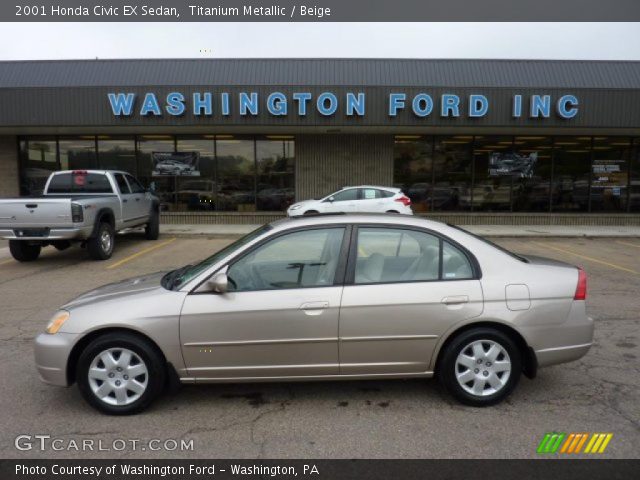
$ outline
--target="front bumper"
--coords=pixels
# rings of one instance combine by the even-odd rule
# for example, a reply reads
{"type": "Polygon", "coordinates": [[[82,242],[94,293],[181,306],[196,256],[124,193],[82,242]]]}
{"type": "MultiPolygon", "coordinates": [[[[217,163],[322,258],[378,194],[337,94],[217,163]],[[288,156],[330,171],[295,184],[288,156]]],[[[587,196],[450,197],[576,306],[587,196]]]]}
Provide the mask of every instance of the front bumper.
{"type": "Polygon", "coordinates": [[[69,357],[73,347],[80,336],[79,334],[59,333],[53,334],[41,333],[34,339],[34,350],[36,367],[42,381],[49,384],[60,386],[69,386],[69,381],[67,377],[67,366],[69,357]]]}
{"type": "MultiPolygon", "coordinates": [[[[83,240],[88,238],[92,231],[92,227],[53,228],[49,230],[48,234],[44,236],[34,236],[16,235],[16,232],[22,230],[21,226],[11,229],[4,228],[0,230],[0,238],[7,240],[42,241],[65,240],[83,240]]],[[[26,229],[34,227],[23,227],[26,229]]]]}

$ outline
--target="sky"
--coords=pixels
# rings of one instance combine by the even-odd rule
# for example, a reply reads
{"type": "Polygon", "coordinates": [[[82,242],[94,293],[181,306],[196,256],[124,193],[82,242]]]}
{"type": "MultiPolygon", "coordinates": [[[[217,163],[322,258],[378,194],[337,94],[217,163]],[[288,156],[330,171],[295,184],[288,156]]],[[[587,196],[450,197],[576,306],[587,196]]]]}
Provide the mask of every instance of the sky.
{"type": "Polygon", "coordinates": [[[25,23],[0,23],[0,60],[53,59],[134,58],[315,57],[478,58],[584,59],[640,60],[640,23],[25,23]]]}

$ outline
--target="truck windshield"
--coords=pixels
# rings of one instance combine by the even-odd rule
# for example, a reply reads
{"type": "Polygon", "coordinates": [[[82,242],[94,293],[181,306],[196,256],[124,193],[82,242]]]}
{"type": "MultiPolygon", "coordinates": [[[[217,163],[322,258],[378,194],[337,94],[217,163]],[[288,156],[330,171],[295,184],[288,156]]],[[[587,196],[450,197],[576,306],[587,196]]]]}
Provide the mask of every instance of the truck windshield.
{"type": "Polygon", "coordinates": [[[93,193],[97,194],[102,193],[114,193],[106,174],[96,173],[90,173],[83,171],[75,171],[53,175],[46,192],[48,194],[70,194],[93,193]]]}

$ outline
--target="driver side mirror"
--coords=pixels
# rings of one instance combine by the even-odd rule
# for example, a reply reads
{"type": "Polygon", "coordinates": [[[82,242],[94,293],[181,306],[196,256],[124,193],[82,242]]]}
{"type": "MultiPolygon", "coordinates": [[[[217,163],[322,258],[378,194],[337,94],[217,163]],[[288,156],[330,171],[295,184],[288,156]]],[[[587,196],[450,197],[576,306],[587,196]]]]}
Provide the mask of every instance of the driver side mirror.
{"type": "Polygon", "coordinates": [[[327,199],[330,203],[333,203],[335,200],[336,199],[332,196],[327,199]]]}
{"type": "Polygon", "coordinates": [[[223,294],[227,292],[229,283],[227,275],[223,272],[219,272],[209,279],[206,283],[207,289],[217,293],[223,294]]]}

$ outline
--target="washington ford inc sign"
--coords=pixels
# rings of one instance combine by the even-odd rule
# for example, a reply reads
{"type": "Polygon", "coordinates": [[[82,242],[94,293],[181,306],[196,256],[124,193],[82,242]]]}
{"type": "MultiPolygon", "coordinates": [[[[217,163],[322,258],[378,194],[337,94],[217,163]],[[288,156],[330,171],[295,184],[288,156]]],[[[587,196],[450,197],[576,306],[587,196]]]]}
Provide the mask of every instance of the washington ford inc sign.
{"type": "MultiPolygon", "coordinates": [[[[188,114],[198,117],[229,116],[236,113],[242,116],[256,116],[266,114],[277,117],[293,115],[303,117],[314,111],[323,116],[329,117],[335,115],[339,109],[348,117],[365,117],[367,95],[361,92],[348,92],[339,96],[331,92],[324,92],[315,96],[308,92],[294,92],[289,95],[276,91],[261,97],[257,92],[241,92],[233,94],[228,92],[196,92],[188,96],[176,90],[165,96],[150,92],[140,95],[129,92],[107,93],[108,101],[114,116],[120,117],[143,116],[180,116],[188,114]]],[[[436,96],[425,93],[410,95],[400,92],[391,92],[386,99],[389,117],[396,117],[400,112],[408,111],[417,117],[427,117],[431,116],[480,118],[486,116],[491,108],[491,99],[482,94],[471,94],[464,97],[449,93],[436,96]]],[[[554,98],[547,94],[531,95],[527,96],[516,94],[511,97],[511,114],[513,118],[549,118],[552,114],[565,119],[575,118],[579,111],[579,102],[576,96],[569,94],[554,98]]]]}

